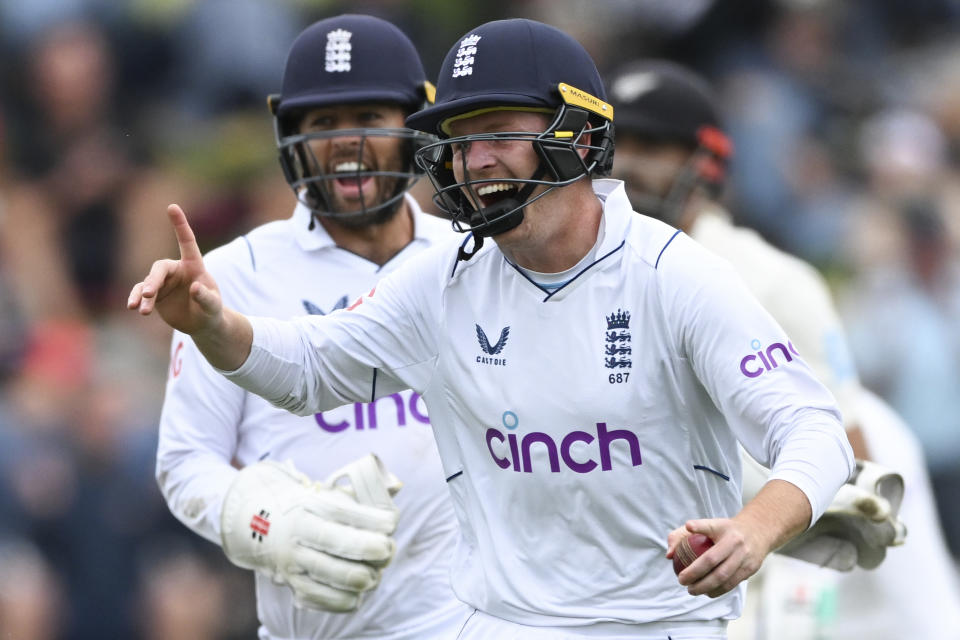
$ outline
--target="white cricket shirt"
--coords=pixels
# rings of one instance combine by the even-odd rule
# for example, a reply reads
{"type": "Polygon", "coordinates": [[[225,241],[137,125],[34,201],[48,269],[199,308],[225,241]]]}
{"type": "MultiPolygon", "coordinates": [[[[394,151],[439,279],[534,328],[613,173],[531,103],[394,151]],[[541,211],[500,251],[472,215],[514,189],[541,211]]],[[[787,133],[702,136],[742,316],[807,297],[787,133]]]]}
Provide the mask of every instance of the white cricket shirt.
{"type": "MultiPolygon", "coordinates": [[[[405,485],[394,500],[402,513],[395,536],[398,551],[377,589],[366,595],[357,613],[331,614],[295,608],[291,591],[256,573],[258,609],[262,638],[429,638],[426,627],[462,617],[468,608],[457,601],[449,586],[449,565],[456,537],[456,523],[423,399],[412,391],[383,394],[372,404],[370,394],[357,396],[353,403],[302,418],[275,407],[226,380],[208,364],[187,336],[175,332],[172,342],[171,366],[161,420],[157,468],[158,483],[173,513],[194,531],[219,545],[221,501],[236,473],[232,460],[242,467],[263,459],[292,460],[299,470],[319,480],[351,461],[374,451],[405,485]]],[[[327,315],[368,292],[385,274],[443,238],[452,237],[450,222],[425,214],[409,195],[406,200],[414,213],[414,241],[382,267],[337,247],[320,225],[308,232],[309,211],[301,204],[290,219],[268,223],[205,256],[205,264],[216,280],[226,305],[246,313],[286,318],[327,315]]]]}
{"type": "Polygon", "coordinates": [[[835,397],[847,428],[858,424],[857,412],[860,384],[846,336],[823,277],[811,265],[772,246],[753,230],[734,226],[725,212],[711,208],[699,215],[689,231],[692,238],[731,263],[751,291],[784,329],[805,361],[835,397]]]}
{"type": "Polygon", "coordinates": [[[740,508],[738,438],[755,458],[773,467],[772,477],[785,479],[805,491],[816,519],[853,469],[853,459],[832,397],[797,355],[783,331],[746,289],[730,265],[669,226],[633,212],[619,180],[597,180],[593,188],[604,203],[603,234],[594,263],[550,295],[531,282],[490,242],[468,262],[457,262],[455,243],[428,250],[385,279],[351,311],[285,322],[253,317],[254,342],[249,359],[229,377],[281,406],[302,414],[410,387],[424,394],[462,532],[453,562],[453,586],[461,599],[487,613],[517,623],[542,626],[577,626],[598,622],[694,621],[736,617],[741,607],[742,588],[715,599],[691,596],[678,583],[665,554],[667,533],[690,518],[733,516],[740,508]]]}

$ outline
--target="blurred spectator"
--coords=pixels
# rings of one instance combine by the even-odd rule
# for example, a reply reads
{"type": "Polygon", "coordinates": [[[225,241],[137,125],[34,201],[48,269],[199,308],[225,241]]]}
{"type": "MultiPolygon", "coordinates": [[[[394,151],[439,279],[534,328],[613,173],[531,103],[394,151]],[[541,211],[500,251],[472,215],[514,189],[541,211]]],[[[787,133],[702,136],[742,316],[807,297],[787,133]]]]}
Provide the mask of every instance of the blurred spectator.
{"type": "Polygon", "coordinates": [[[62,623],[62,603],[60,589],[54,572],[36,548],[28,542],[14,538],[0,538],[0,637],[13,640],[52,640],[61,637],[62,623]]]}
{"type": "Polygon", "coordinates": [[[278,92],[277,79],[281,76],[288,48],[299,31],[299,24],[291,3],[256,0],[206,0],[193,3],[176,32],[174,48],[178,56],[179,82],[183,104],[190,113],[204,119],[230,111],[263,105],[267,94],[278,92]]]}
{"type": "Polygon", "coordinates": [[[231,617],[236,618],[236,602],[228,609],[227,603],[228,591],[223,581],[208,564],[204,557],[186,548],[175,548],[145,561],[141,570],[141,591],[139,595],[139,626],[144,640],[213,640],[226,637],[231,617]]]}
{"type": "Polygon", "coordinates": [[[960,309],[960,264],[936,203],[927,198],[904,201],[899,212],[900,230],[906,241],[905,263],[895,263],[868,273],[856,284],[847,305],[853,349],[864,382],[885,396],[916,432],[923,446],[942,523],[952,553],[960,560],[960,511],[956,500],[960,487],[960,415],[960,309]]]}
{"type": "Polygon", "coordinates": [[[98,334],[85,324],[46,325],[26,347],[22,370],[3,388],[0,421],[0,533],[30,538],[37,546],[57,573],[63,589],[61,638],[135,638],[134,602],[137,560],[145,544],[155,536],[181,532],[181,526],[167,513],[151,474],[156,435],[151,428],[156,410],[134,402],[139,395],[125,392],[136,387],[137,380],[124,380],[105,367],[107,350],[98,347],[98,334]]]}
{"type": "MultiPolygon", "coordinates": [[[[4,244],[5,233],[0,232],[0,325],[3,329],[0,333],[0,383],[13,372],[18,363],[24,337],[27,330],[18,298],[14,293],[13,283],[7,270],[3,267],[8,249],[4,244]]],[[[8,224],[7,213],[12,175],[7,151],[5,114],[0,108],[0,230],[8,224]]]]}
{"type": "Polygon", "coordinates": [[[101,30],[92,23],[67,23],[50,28],[32,47],[22,80],[26,99],[17,113],[19,139],[11,140],[22,183],[11,189],[1,232],[11,274],[30,320],[97,314],[114,307],[127,280],[145,269],[153,255],[168,253],[171,241],[162,230],[163,216],[157,214],[175,190],[164,177],[151,170],[112,110],[114,59],[101,30]]]}

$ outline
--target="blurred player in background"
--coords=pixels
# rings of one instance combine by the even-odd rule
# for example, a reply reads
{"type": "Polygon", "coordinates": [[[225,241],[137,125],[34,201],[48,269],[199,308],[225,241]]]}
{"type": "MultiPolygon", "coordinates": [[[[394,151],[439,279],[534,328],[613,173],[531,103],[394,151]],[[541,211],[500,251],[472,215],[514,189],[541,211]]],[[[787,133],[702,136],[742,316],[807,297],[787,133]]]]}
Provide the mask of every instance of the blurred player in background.
{"type": "Polygon", "coordinates": [[[834,400],[799,358],[761,377],[746,377],[734,363],[757,350],[754,340],[784,356],[788,339],[727,265],[667,224],[633,213],[620,181],[599,180],[612,166],[612,112],[595,64],[580,44],[557,28],[522,19],[487,22],[456,41],[441,66],[436,104],[410,116],[407,125],[442,137],[417,155],[433,181],[441,204],[471,236],[430,250],[387,277],[347,312],[288,321],[244,316],[224,306],[180,208],[168,209],[181,247],[181,261],[157,261],[146,279],[133,287],[127,306],[147,315],[155,308],[168,323],[191,334],[205,357],[233,380],[291,410],[306,413],[410,388],[425,394],[461,530],[452,570],[455,593],[477,610],[457,638],[538,639],[579,638],[722,639],[742,606],[741,582],[758,569],[764,556],[816,520],[853,470],[854,461],[834,400]],[[739,441],[774,470],[773,478],[741,509],[739,441]],[[670,561],[684,528],[711,536],[715,544],[676,577],[670,561]]]}
{"type": "MultiPolygon", "coordinates": [[[[617,116],[617,159],[613,173],[625,180],[634,208],[681,229],[709,249],[730,261],[759,300],[783,327],[799,353],[836,396],[858,458],[869,457],[900,472],[906,480],[902,504],[895,486],[887,496],[909,529],[904,549],[895,550],[873,571],[835,572],[777,554],[767,559],[760,574],[751,581],[747,616],[730,626],[731,638],[756,639],[872,638],[883,639],[960,637],[960,602],[954,574],[937,521],[920,450],[912,433],[880,399],[862,388],[847,348],[846,338],[823,278],[809,265],[769,245],[755,231],[735,226],[719,201],[733,147],[724,132],[711,90],[705,81],[683,67],[663,60],[630,63],[609,78],[608,86],[617,116]]],[[[747,375],[764,376],[771,364],[758,358],[742,363],[747,375]]],[[[884,558],[882,545],[855,559],[862,566],[870,566],[884,558]]],[[[825,564],[837,567],[844,559],[832,556],[825,564]]]]}
{"type": "MultiPolygon", "coordinates": [[[[226,380],[203,359],[190,337],[176,331],[172,340],[171,366],[161,420],[157,472],[160,487],[173,513],[195,532],[222,546],[232,562],[255,570],[261,638],[373,638],[384,639],[453,637],[469,610],[454,598],[448,575],[456,525],[423,401],[411,390],[394,393],[372,403],[369,395],[350,405],[301,418],[277,408],[226,380]],[[393,508],[372,509],[321,481],[345,464],[372,451],[406,485],[397,498],[396,551],[381,587],[361,600],[359,594],[377,582],[379,570],[353,561],[367,560],[378,567],[390,558],[393,508]],[[306,608],[348,611],[359,606],[354,613],[326,613],[306,608]]],[[[400,30],[379,18],[343,14],[311,25],[297,37],[288,55],[281,94],[270,98],[283,172],[299,200],[291,218],[263,225],[206,256],[226,302],[250,314],[288,318],[332,313],[373,288],[381,277],[451,233],[450,223],[424,213],[407,191],[417,178],[412,153],[431,138],[404,127],[404,118],[433,97],[414,46],[400,30]]],[[[350,478],[356,484],[382,482],[375,475],[350,478]]]]}

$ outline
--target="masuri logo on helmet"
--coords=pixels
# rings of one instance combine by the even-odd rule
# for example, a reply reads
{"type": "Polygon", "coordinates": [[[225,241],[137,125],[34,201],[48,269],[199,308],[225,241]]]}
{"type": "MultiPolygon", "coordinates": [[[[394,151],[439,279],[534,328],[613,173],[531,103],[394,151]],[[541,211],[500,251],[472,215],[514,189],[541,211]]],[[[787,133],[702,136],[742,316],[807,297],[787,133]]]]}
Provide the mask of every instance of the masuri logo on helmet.
{"type": "Polygon", "coordinates": [[[483,237],[497,235],[518,226],[523,221],[523,208],[555,187],[565,186],[587,175],[604,176],[611,171],[613,155],[613,109],[606,101],[604,86],[592,58],[574,38],[554,27],[523,18],[489,22],[465,34],[449,51],[440,70],[435,104],[409,116],[406,122],[411,128],[438,134],[442,140],[418,150],[415,161],[424,169],[437,191],[433,201],[453,217],[455,229],[474,233],[476,252],[483,237]],[[452,168],[452,145],[470,142],[475,136],[450,137],[448,122],[497,109],[539,110],[553,117],[543,133],[516,132],[484,133],[482,139],[529,140],[540,159],[539,167],[529,179],[497,180],[518,183],[511,196],[486,207],[475,207],[480,201],[474,188],[491,180],[472,180],[464,170],[464,181],[456,181],[452,168]],[[531,200],[527,200],[538,184],[549,188],[531,200]],[[577,151],[587,149],[584,159],[577,151]]]}

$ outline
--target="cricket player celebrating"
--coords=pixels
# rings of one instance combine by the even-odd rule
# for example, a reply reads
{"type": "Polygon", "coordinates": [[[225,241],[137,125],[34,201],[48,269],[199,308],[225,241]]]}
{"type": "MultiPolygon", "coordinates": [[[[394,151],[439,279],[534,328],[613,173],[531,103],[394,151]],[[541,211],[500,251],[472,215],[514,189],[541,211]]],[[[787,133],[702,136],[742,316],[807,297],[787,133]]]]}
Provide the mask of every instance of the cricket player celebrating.
{"type": "MultiPolygon", "coordinates": [[[[173,333],[172,362],[161,419],[157,469],[159,485],[173,513],[195,532],[222,546],[233,563],[255,570],[261,638],[372,638],[392,640],[453,637],[468,612],[449,587],[449,563],[456,535],[456,523],[423,401],[411,390],[357,396],[350,405],[299,418],[226,381],[205,361],[188,335],[173,333]],[[372,452],[380,459],[340,473],[335,470],[372,452]],[[361,598],[361,594],[380,580],[380,569],[393,557],[379,590],[361,598]],[[389,496],[397,488],[384,466],[405,484],[394,505],[389,496]],[[349,494],[331,481],[342,474],[349,494]]],[[[405,117],[433,96],[414,46],[397,27],[371,16],[343,15],[317,22],[302,32],[291,46],[280,95],[271,98],[282,167],[299,200],[291,218],[266,224],[207,255],[206,266],[216,278],[224,301],[248,313],[288,318],[329,314],[374,287],[377,281],[409,258],[453,234],[448,222],[423,213],[407,191],[417,177],[412,152],[433,138],[403,127],[405,117]]]]}
{"type": "Polygon", "coordinates": [[[206,358],[233,381],[285,408],[303,414],[410,388],[424,394],[461,531],[452,564],[453,587],[460,599],[476,609],[458,638],[726,638],[726,621],[740,615],[743,581],[757,570],[766,555],[815,522],[853,470],[853,458],[834,401],[791,346],[790,340],[745,288],[731,267],[673,228],[632,211],[621,182],[601,179],[612,165],[614,116],[595,65],[578,41],[550,26],[518,18],[484,24],[458,39],[441,66],[436,104],[408,117],[407,125],[442,137],[416,154],[438,191],[437,200],[469,234],[463,241],[428,250],[383,280],[347,312],[288,321],[246,316],[224,306],[215,280],[206,268],[183,212],[174,205],[168,211],[181,247],[181,260],[158,261],[132,290],[127,305],[145,315],[156,309],[170,325],[190,335],[206,358]],[[774,472],[750,503],[741,505],[738,441],[774,472]],[[677,576],[669,560],[686,531],[705,534],[715,543],[677,576]],[[771,366],[760,375],[746,375],[740,362],[760,353],[771,366]]]}
{"type": "MultiPolygon", "coordinates": [[[[825,281],[810,265],[773,247],[752,230],[735,226],[718,201],[733,148],[723,129],[713,93],[706,81],[687,69],[665,60],[631,62],[610,76],[608,86],[618,118],[618,152],[613,174],[623,178],[636,209],[683,229],[704,246],[730,261],[754,294],[786,330],[798,352],[837,398],[851,442],[860,443],[859,457],[867,455],[876,462],[858,461],[858,473],[830,505],[827,518],[778,553],[792,557],[771,557],[751,585],[749,613],[730,627],[731,638],[797,640],[864,637],[880,640],[914,637],[960,637],[960,597],[943,537],[938,528],[933,501],[916,438],[884,402],[862,388],[825,281]],[[887,546],[905,543],[903,548],[886,556],[887,546]],[[859,565],[863,569],[842,574],[812,565],[848,571],[859,565]],[[909,525],[909,536],[903,541],[904,526],[898,515],[909,525]],[[875,462],[897,468],[897,475],[875,462]]],[[[747,373],[765,368],[762,362],[748,362],[747,373]]]]}

